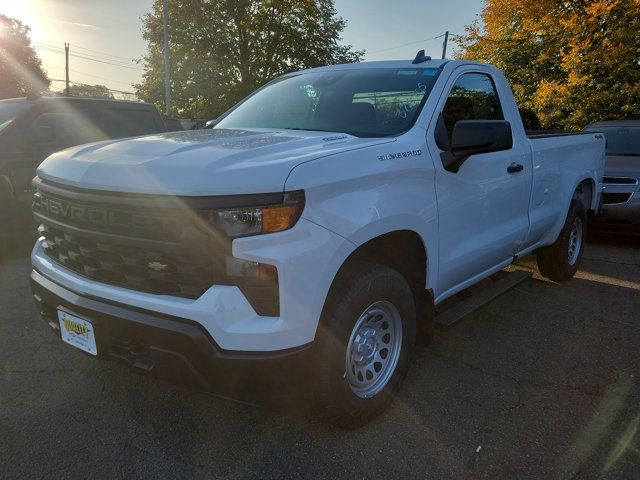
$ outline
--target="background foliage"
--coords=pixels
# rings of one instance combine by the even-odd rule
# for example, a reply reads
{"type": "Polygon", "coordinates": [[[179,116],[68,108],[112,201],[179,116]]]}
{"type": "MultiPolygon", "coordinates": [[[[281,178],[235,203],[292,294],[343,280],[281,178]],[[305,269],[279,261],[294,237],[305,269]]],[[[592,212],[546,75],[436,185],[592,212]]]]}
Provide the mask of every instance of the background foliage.
{"type": "Polygon", "coordinates": [[[74,84],[73,84],[69,89],[69,94],[72,96],[82,96],[98,98],[103,98],[114,99],[115,97],[107,87],[103,85],[74,84]]]}
{"type": "Polygon", "coordinates": [[[48,88],[50,82],[46,74],[43,70],[41,62],[31,44],[29,36],[30,29],[19,21],[0,14],[0,99],[20,97],[42,92],[48,88]]]}
{"type": "MultiPolygon", "coordinates": [[[[337,15],[333,0],[170,0],[169,4],[173,114],[181,117],[212,118],[223,112],[252,91],[274,77],[297,69],[359,60],[363,53],[352,50],[351,46],[339,44],[346,22],[337,15]]],[[[143,60],[145,71],[142,82],[135,86],[137,95],[164,110],[164,80],[162,12],[162,0],[156,0],[151,12],[143,18],[143,35],[148,44],[148,54],[143,60]]]]}
{"type": "Polygon", "coordinates": [[[479,21],[467,27],[467,36],[457,41],[463,50],[459,57],[492,63],[502,69],[510,81],[519,105],[534,110],[546,128],[582,128],[588,123],[608,117],[621,118],[640,117],[640,0],[487,0],[479,21]]]}

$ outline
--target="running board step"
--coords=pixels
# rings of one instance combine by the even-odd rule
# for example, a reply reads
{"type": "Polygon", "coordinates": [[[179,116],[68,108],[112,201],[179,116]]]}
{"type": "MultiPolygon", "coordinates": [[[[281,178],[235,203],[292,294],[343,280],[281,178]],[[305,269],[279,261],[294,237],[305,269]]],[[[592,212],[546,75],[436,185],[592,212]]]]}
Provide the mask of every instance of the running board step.
{"type": "Polygon", "coordinates": [[[444,327],[450,327],[457,323],[469,314],[493,300],[499,296],[532,276],[531,272],[518,270],[508,273],[503,277],[479,292],[467,298],[461,302],[444,311],[436,316],[436,323],[444,327]]]}

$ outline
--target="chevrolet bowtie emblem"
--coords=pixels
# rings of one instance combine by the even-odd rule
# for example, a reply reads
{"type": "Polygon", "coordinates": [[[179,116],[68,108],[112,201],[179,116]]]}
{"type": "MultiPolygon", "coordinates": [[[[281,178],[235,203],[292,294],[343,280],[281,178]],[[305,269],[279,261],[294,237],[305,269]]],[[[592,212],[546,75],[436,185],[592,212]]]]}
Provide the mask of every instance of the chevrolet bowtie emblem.
{"type": "Polygon", "coordinates": [[[147,264],[148,268],[157,272],[161,272],[166,271],[169,267],[169,265],[163,264],[159,262],[151,262],[147,264]]]}

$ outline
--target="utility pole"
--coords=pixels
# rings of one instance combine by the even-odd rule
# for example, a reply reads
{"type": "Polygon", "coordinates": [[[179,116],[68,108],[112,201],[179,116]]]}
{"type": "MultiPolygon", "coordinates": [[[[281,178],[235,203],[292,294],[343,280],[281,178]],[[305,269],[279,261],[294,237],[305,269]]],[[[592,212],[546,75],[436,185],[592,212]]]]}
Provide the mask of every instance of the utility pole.
{"type": "Polygon", "coordinates": [[[68,96],[70,95],[69,88],[69,44],[65,42],[65,74],[66,72],[65,83],[66,86],[65,91],[65,95],[68,96]]]}
{"type": "Polygon", "coordinates": [[[447,50],[448,44],[449,35],[449,31],[446,31],[445,34],[444,38],[443,47],[442,59],[445,59],[446,57],[447,50]]]}
{"type": "Polygon", "coordinates": [[[168,25],[168,0],[163,0],[163,15],[164,37],[164,53],[165,75],[165,114],[169,117],[171,109],[171,97],[170,78],[169,55],[168,25]]]}

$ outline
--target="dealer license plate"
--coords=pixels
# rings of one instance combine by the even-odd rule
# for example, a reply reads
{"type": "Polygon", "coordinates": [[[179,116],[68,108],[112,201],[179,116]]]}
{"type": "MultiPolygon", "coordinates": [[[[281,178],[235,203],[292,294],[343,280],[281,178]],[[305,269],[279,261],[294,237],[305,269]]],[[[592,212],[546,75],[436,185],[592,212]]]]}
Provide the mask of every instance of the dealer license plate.
{"type": "Polygon", "coordinates": [[[58,315],[61,332],[61,337],[63,341],[73,346],[93,355],[97,355],[97,349],[93,325],[88,321],[70,314],[62,310],[58,310],[58,315]]]}

